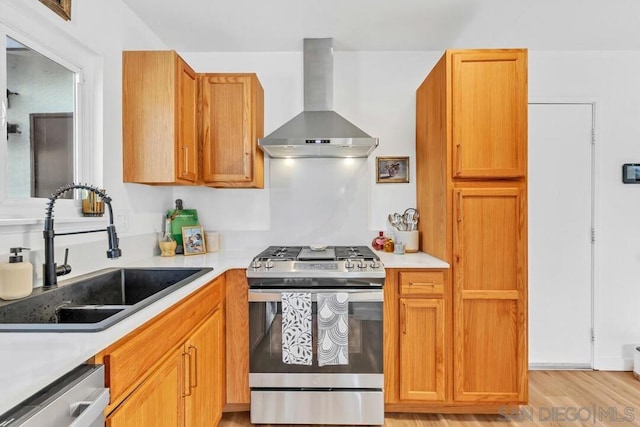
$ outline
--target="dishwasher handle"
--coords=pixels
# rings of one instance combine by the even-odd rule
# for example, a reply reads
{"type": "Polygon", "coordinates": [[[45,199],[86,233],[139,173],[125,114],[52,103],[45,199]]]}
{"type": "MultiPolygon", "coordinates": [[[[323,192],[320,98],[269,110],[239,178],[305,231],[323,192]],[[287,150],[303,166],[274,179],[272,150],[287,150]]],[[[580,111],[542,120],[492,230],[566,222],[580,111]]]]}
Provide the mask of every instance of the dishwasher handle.
{"type": "Polygon", "coordinates": [[[94,424],[96,420],[103,416],[103,413],[109,402],[110,394],[108,388],[102,388],[99,392],[96,398],[92,401],[81,401],[71,404],[70,407],[71,414],[73,417],[77,412],[80,415],[75,416],[75,420],[68,427],[90,427],[94,424]]]}

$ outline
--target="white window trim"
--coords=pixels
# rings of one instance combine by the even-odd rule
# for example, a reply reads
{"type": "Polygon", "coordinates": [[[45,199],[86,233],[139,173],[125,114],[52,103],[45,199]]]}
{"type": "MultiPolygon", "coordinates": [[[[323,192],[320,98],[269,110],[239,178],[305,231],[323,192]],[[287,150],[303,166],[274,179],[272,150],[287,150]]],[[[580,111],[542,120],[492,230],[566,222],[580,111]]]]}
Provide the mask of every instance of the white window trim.
{"type": "MultiPolygon", "coordinates": [[[[73,71],[77,72],[80,77],[77,82],[76,103],[78,115],[75,126],[77,146],[77,154],[74,160],[74,175],[80,177],[79,181],[101,187],[103,183],[101,116],[102,116],[102,58],[80,42],[63,31],[46,18],[34,12],[33,5],[24,4],[11,5],[0,4],[0,35],[1,39],[0,72],[0,93],[6,93],[6,35],[34,49],[73,71]]],[[[39,229],[45,214],[46,198],[28,198],[20,199],[7,197],[7,139],[4,114],[6,110],[5,97],[2,95],[2,124],[0,132],[0,227],[4,233],[7,227],[16,231],[28,228],[39,229]]],[[[57,200],[55,207],[55,218],[61,222],[76,222],[80,225],[100,221],[81,217],[80,200],[57,200]]]]}

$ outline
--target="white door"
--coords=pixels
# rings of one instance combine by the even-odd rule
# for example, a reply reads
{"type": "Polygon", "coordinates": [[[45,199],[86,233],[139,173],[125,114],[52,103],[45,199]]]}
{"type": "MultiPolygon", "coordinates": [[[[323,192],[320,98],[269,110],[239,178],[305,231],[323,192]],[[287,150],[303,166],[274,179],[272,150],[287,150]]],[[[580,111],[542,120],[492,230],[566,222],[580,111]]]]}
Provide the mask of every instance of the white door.
{"type": "Polygon", "coordinates": [[[529,360],[530,368],[592,368],[592,244],[591,240],[593,191],[592,148],[593,104],[533,103],[529,105],[529,191],[528,195],[529,263],[529,360]]]}

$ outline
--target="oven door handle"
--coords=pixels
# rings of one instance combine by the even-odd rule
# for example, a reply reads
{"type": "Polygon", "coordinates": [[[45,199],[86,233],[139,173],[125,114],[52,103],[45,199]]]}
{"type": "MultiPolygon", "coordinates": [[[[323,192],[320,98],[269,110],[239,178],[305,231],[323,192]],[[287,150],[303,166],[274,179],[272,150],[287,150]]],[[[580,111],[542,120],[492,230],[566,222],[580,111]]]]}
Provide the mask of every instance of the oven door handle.
{"type": "Polygon", "coordinates": [[[276,291],[272,290],[250,289],[248,297],[249,302],[281,302],[282,298],[282,293],[288,292],[293,293],[310,293],[312,302],[317,302],[317,294],[322,293],[332,293],[345,292],[349,294],[349,302],[383,302],[383,290],[379,289],[373,290],[347,290],[325,289],[316,289],[312,290],[304,289],[280,289],[276,291]]]}

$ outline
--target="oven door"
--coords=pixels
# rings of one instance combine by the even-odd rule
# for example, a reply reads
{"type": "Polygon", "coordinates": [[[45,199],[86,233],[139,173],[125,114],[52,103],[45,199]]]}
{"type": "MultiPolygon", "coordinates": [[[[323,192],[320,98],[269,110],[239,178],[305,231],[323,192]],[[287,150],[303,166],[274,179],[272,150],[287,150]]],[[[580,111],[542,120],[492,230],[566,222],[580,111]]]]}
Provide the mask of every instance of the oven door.
{"type": "Polygon", "coordinates": [[[383,292],[381,288],[368,289],[249,289],[250,365],[250,388],[328,388],[383,389],[383,292]],[[318,366],[317,355],[317,293],[344,292],[349,293],[348,316],[348,364],[342,365],[318,366]],[[312,341],[313,357],[311,365],[285,364],[282,359],[282,309],[281,296],[283,292],[310,292],[312,301],[312,341]]]}

